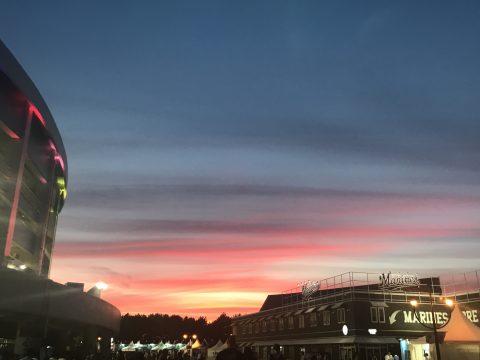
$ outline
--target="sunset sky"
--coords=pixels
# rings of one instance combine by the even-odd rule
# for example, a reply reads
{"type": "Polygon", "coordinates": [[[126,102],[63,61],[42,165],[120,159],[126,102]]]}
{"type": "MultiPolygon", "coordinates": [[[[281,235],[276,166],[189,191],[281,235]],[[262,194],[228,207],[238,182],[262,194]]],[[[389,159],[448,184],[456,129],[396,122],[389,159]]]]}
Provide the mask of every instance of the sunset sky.
{"type": "Polygon", "coordinates": [[[396,1],[273,1],[93,1],[89,2],[15,1],[3,6],[0,15],[0,37],[20,61],[45,98],[63,136],[69,163],[68,199],[59,219],[51,276],[53,280],[85,282],[88,288],[101,279],[111,286],[103,295],[124,313],[166,313],[209,317],[258,311],[266,295],[291,288],[304,279],[315,280],[349,271],[405,271],[434,275],[479,269],[480,239],[480,2],[396,1]]]}

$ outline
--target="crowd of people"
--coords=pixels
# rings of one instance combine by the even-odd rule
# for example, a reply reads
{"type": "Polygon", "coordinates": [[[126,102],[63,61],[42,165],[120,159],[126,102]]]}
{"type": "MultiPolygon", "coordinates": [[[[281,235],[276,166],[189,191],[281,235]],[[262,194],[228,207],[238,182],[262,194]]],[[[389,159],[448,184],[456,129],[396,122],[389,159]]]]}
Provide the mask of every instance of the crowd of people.
{"type": "MultiPolygon", "coordinates": [[[[136,351],[123,351],[120,349],[110,352],[101,352],[86,354],[78,351],[62,354],[56,354],[53,348],[48,349],[37,355],[30,351],[26,355],[22,356],[17,355],[5,348],[0,348],[0,360],[258,360],[258,354],[249,347],[244,347],[242,352],[238,347],[234,336],[229,336],[226,342],[227,348],[221,351],[214,358],[207,359],[207,348],[184,351],[185,350],[167,349],[159,351],[150,350],[136,351]]],[[[279,345],[275,344],[271,349],[268,360],[286,360],[279,345]]],[[[301,354],[301,360],[330,360],[330,354],[326,353],[310,354],[301,354]]],[[[379,359],[376,355],[371,354],[367,357],[372,360],[399,360],[399,356],[388,352],[383,359],[379,359]]],[[[358,354],[354,354],[353,358],[358,360],[358,354]]],[[[424,358],[428,360],[428,355],[424,358]]]]}

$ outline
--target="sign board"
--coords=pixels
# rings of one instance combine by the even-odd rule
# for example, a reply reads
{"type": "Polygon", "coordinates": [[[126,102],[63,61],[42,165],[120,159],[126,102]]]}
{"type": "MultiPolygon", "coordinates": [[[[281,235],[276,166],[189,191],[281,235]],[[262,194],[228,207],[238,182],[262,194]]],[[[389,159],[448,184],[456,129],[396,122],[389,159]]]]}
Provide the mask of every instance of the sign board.
{"type": "Polygon", "coordinates": [[[400,290],[404,288],[411,287],[420,286],[420,282],[418,278],[417,274],[398,273],[394,273],[388,272],[387,274],[383,273],[379,276],[380,283],[379,284],[379,288],[385,290],[400,290]]]}
{"type": "Polygon", "coordinates": [[[313,294],[319,290],[319,282],[317,281],[312,281],[308,280],[299,284],[299,286],[301,286],[303,298],[307,299],[311,297],[313,294]]]}

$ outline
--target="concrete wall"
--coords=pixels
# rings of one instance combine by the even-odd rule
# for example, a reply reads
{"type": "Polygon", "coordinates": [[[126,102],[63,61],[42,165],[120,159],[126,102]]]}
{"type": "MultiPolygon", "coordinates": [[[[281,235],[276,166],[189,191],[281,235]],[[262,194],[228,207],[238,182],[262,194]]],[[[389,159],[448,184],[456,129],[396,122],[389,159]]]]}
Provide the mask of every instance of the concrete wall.
{"type": "Polygon", "coordinates": [[[2,288],[0,292],[0,314],[5,313],[21,316],[37,316],[43,318],[48,316],[50,319],[87,325],[91,325],[108,329],[116,333],[119,331],[121,314],[116,307],[101,299],[67,286],[33,275],[7,269],[0,269],[0,283],[2,288]]]}

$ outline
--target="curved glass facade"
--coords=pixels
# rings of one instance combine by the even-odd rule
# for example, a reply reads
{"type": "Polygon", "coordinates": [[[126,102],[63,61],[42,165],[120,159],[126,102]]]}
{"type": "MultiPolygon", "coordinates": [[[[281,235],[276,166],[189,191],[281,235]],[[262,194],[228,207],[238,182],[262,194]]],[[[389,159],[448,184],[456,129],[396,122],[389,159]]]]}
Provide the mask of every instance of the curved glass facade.
{"type": "Polygon", "coordinates": [[[16,86],[16,82],[0,68],[0,246],[3,256],[3,266],[37,274],[48,277],[54,243],[57,219],[66,196],[66,174],[64,160],[57,150],[54,138],[50,132],[42,115],[28,97],[16,86]]]}

